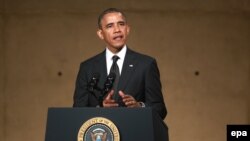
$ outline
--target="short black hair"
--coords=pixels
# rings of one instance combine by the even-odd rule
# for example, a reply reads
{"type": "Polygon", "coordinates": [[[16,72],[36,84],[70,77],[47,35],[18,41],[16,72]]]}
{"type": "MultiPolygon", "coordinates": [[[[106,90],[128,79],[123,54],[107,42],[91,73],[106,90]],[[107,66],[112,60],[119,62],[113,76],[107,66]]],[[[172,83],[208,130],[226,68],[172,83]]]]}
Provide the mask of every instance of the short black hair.
{"type": "Polygon", "coordinates": [[[121,10],[116,8],[109,8],[105,10],[99,15],[98,20],[98,28],[101,29],[102,28],[101,23],[102,18],[103,20],[104,15],[108,14],[109,13],[121,13],[125,20],[126,22],[126,17],[125,13],[121,10]]]}

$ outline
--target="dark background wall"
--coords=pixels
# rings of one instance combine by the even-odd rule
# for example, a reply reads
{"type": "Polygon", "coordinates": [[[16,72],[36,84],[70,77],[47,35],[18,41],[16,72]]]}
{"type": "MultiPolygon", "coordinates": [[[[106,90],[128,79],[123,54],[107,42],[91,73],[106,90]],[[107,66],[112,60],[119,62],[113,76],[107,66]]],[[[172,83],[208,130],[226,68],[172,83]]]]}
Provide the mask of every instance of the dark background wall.
{"type": "Polygon", "coordinates": [[[182,141],[186,140],[195,141],[219,141],[226,140],[226,124],[249,124],[250,120],[250,87],[250,2],[246,0],[162,0],[128,0],[124,1],[106,0],[0,0],[0,134],[0,141],[7,141],[19,140],[23,141],[32,140],[40,141],[44,140],[47,111],[47,107],[71,107],[75,80],[80,62],[96,54],[104,49],[104,44],[96,37],[97,17],[100,12],[108,7],[117,7],[122,9],[127,13],[132,31],[128,42],[129,47],[137,51],[153,56],[157,59],[160,70],[163,87],[164,97],[169,113],[165,121],[169,127],[171,141],[182,141]]]}

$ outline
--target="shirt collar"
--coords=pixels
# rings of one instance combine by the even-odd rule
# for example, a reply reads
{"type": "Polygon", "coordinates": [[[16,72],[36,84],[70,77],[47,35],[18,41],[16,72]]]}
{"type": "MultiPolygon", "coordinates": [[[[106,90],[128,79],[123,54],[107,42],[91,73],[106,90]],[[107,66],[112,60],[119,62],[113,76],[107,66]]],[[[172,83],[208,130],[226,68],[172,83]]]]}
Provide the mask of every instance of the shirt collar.
{"type": "Polygon", "coordinates": [[[125,44],[122,49],[116,54],[112,53],[106,46],[106,57],[108,60],[112,60],[112,58],[115,54],[116,55],[120,58],[118,59],[122,61],[124,60],[127,49],[127,47],[125,44]]]}

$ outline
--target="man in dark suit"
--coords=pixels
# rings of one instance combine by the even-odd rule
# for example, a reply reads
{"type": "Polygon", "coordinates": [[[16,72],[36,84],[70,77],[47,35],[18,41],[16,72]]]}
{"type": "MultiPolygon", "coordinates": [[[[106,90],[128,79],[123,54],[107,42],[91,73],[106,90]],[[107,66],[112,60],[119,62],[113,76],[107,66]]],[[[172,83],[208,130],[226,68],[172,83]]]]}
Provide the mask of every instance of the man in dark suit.
{"type": "Polygon", "coordinates": [[[162,119],[164,119],[167,113],[161,89],[160,75],[156,61],[154,58],[133,51],[126,46],[126,41],[130,31],[130,28],[127,23],[125,15],[122,11],[114,8],[111,8],[106,10],[99,16],[98,23],[99,28],[97,32],[98,37],[106,42],[106,50],[99,54],[81,63],[79,72],[77,76],[73,107],[97,107],[101,105],[104,107],[117,107],[121,106],[128,107],[151,107],[159,114],[162,119]],[[88,89],[89,83],[94,74],[98,74],[98,80],[97,88],[103,88],[108,75],[112,73],[116,74],[112,90],[107,92],[101,102],[99,100],[98,95],[102,97],[104,91],[97,90],[91,91],[88,89]]]}

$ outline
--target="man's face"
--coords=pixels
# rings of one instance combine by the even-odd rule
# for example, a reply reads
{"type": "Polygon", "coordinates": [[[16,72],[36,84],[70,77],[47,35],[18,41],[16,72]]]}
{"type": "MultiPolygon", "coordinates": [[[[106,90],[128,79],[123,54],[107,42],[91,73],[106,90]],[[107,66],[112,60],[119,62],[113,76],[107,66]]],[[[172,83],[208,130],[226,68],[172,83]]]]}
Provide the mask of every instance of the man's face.
{"type": "Polygon", "coordinates": [[[116,53],[120,51],[125,44],[130,29],[121,13],[115,12],[113,13],[109,13],[105,15],[101,21],[101,26],[102,28],[97,31],[97,33],[100,39],[104,40],[106,43],[108,48],[114,53],[116,53]]]}

